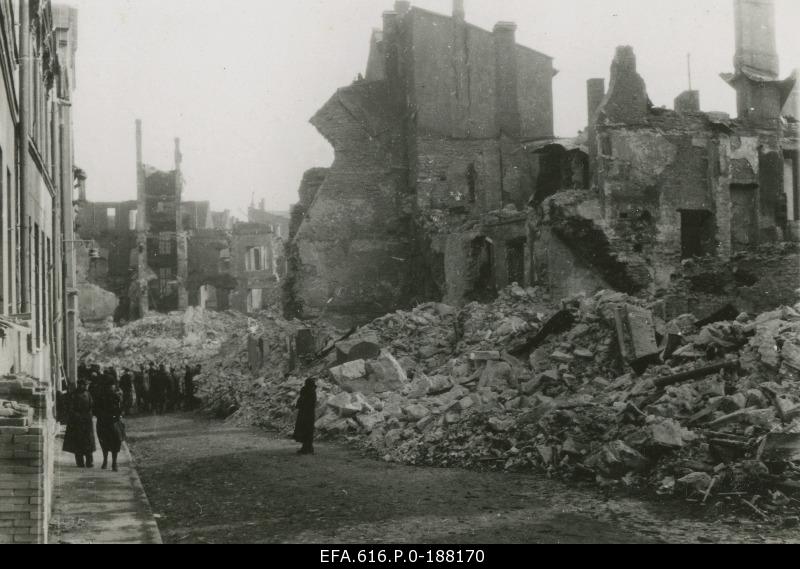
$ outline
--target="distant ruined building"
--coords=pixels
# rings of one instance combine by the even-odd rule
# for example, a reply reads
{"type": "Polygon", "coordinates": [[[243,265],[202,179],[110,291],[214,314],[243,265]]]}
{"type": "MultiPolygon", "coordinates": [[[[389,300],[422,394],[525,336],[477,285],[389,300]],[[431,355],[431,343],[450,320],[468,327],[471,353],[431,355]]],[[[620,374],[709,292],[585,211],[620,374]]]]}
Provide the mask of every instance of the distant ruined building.
{"type": "Polygon", "coordinates": [[[279,297],[279,280],[285,276],[282,232],[288,232],[289,219],[254,207],[250,208],[247,222],[240,222],[231,216],[230,211],[213,212],[208,202],[185,201],[180,140],[175,140],[175,169],[163,172],[146,165],[142,159],[142,124],[137,120],[137,200],[122,202],[90,202],[85,200],[85,187],[81,192],[77,220],[77,230],[81,238],[95,245],[94,249],[84,248],[78,260],[78,286],[84,311],[82,315],[85,322],[101,321],[113,316],[118,322],[140,318],[151,311],[164,312],[183,310],[190,306],[221,310],[232,309],[248,313],[270,307],[279,297]]]}
{"type": "Polygon", "coordinates": [[[631,47],[618,48],[607,92],[604,79],[588,80],[589,126],[578,138],[559,139],[553,135],[552,58],[515,43],[515,24],[499,22],[492,33],[466,23],[463,2],[455,1],[452,16],[442,16],[399,2],[384,16],[383,29],[373,32],[366,76],[339,90],[311,121],[335,149],[334,165],[308,171],[300,187],[300,201],[293,210],[283,302],[288,315],[358,323],[416,302],[434,300],[457,304],[489,298],[506,285],[545,286],[558,298],[602,288],[665,295],[665,312],[701,311],[735,289],[743,308],[789,298],[800,280],[796,269],[774,261],[768,266],[739,257],[766,245],[800,240],[800,196],[798,192],[797,74],[782,80],[778,77],[773,0],[735,0],[737,40],[734,73],[722,77],[738,91],[738,118],[700,111],[700,93],[688,90],[675,100],[675,111],[652,107],[631,47]],[[683,301],[670,301],[679,287],[683,301]]]}

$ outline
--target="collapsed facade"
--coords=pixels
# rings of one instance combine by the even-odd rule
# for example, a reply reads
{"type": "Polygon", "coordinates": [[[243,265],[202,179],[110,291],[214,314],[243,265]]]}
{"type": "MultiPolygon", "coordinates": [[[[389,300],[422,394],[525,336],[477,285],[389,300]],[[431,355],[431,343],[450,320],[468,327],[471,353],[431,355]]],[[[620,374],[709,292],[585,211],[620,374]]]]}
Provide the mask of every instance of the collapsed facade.
{"type": "Polygon", "coordinates": [[[552,58],[515,42],[516,24],[499,22],[491,32],[466,23],[463,2],[455,1],[452,16],[442,16],[397,1],[394,11],[384,13],[383,29],[373,32],[366,76],[336,93],[311,121],[334,147],[335,161],[330,169],[311,171],[302,185],[290,255],[290,273],[286,296],[287,306],[302,316],[325,314],[366,319],[423,297],[441,297],[453,302],[482,297],[509,282],[525,278],[525,213],[536,163],[524,150],[523,142],[553,136],[552,58]]]}
{"type": "Polygon", "coordinates": [[[736,0],[737,50],[734,73],[723,77],[738,93],[739,118],[700,111],[700,93],[691,90],[677,97],[675,112],[652,107],[631,47],[620,48],[613,63],[608,93],[601,78],[588,82],[589,127],[578,138],[565,140],[553,137],[552,58],[516,44],[514,23],[499,23],[491,33],[465,22],[463,1],[456,1],[450,18],[397,2],[394,11],[385,13],[383,29],[373,33],[366,76],[339,91],[310,121],[333,145],[336,157],[331,168],[308,171],[300,188],[300,203],[293,209],[284,302],[287,315],[363,321],[421,300],[435,299],[454,304],[490,298],[510,283],[547,286],[559,298],[606,287],[626,292],[656,294],[677,286],[688,259],[733,260],[736,254],[761,245],[798,240],[797,123],[787,108],[797,99],[795,77],[779,81],[774,32],[774,5],[768,0],[736,0]]]}
{"type": "MultiPolygon", "coordinates": [[[[792,302],[800,274],[789,258],[784,267],[763,272],[744,269],[746,254],[771,244],[798,241],[798,136],[796,112],[786,108],[797,79],[779,80],[774,31],[774,5],[763,0],[736,0],[737,36],[735,72],[722,77],[737,90],[738,118],[700,111],[699,93],[690,90],[677,97],[674,111],[651,106],[643,78],[637,73],[635,56],[631,47],[619,47],[612,65],[609,92],[604,92],[602,80],[589,81],[590,123],[587,144],[591,169],[591,185],[573,192],[559,193],[545,200],[530,224],[534,282],[545,283],[561,297],[608,287],[630,293],[666,294],[668,304],[693,291],[683,289],[671,300],[669,293],[687,273],[696,281],[691,290],[725,296],[728,284],[758,289],[772,280],[784,278],[782,292],[772,291],[768,298],[737,299],[740,308],[754,310],[792,302]],[[733,262],[731,283],[726,283],[723,264],[733,262]]],[[[680,301],[669,313],[703,309],[680,301]]]]}
{"type": "Polygon", "coordinates": [[[239,222],[227,211],[213,212],[208,202],[185,201],[181,165],[180,140],[175,140],[175,169],[164,173],[142,162],[142,124],[137,120],[137,163],[139,195],[136,201],[114,202],[88,202],[82,190],[76,225],[78,233],[88,242],[80,251],[78,266],[79,287],[84,321],[102,321],[112,316],[118,321],[137,319],[151,310],[167,312],[200,306],[220,310],[234,309],[243,312],[252,312],[268,307],[283,274],[283,243],[280,237],[283,226],[288,233],[288,219],[265,211],[264,204],[259,208],[250,207],[248,223],[239,222]]]}

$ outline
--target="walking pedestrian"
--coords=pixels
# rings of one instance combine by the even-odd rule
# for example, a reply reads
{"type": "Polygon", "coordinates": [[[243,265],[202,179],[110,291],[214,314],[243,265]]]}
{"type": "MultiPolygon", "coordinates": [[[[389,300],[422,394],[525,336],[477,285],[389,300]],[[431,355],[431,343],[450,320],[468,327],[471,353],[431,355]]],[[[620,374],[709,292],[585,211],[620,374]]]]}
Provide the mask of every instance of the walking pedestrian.
{"type": "Polygon", "coordinates": [[[298,442],[302,443],[302,447],[297,453],[302,455],[314,454],[313,442],[316,416],[316,405],[317,401],[316,388],[316,382],[314,378],[308,378],[304,386],[301,390],[296,406],[298,413],[294,434],[294,440],[298,442]]]}
{"type": "Polygon", "coordinates": [[[68,395],[68,416],[67,427],[62,451],[75,455],[76,466],[80,468],[93,468],[93,454],[96,449],[92,418],[93,400],[87,389],[87,383],[85,379],[79,379],[77,383],[77,389],[68,395]]]}
{"type": "Polygon", "coordinates": [[[108,466],[108,454],[112,455],[112,470],[117,473],[118,469],[117,459],[124,437],[124,428],[121,423],[122,407],[122,393],[116,386],[111,378],[107,377],[104,382],[102,389],[96,402],[94,411],[97,418],[97,435],[103,455],[102,469],[106,470],[108,466]]]}

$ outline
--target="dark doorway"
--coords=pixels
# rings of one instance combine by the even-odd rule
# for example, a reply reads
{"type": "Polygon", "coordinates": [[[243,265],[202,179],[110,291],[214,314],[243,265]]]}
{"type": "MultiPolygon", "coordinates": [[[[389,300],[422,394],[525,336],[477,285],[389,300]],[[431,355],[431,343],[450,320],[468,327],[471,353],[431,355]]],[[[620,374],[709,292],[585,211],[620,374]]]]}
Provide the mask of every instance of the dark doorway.
{"type": "Polygon", "coordinates": [[[733,249],[738,249],[757,244],[758,240],[757,198],[758,194],[758,185],[742,185],[732,184],[730,188],[731,194],[731,236],[733,249]]]}
{"type": "Polygon", "coordinates": [[[704,210],[681,210],[681,238],[682,258],[686,259],[696,257],[701,257],[714,254],[716,249],[715,234],[715,226],[713,216],[710,211],[704,210]]]}
{"type": "Polygon", "coordinates": [[[494,254],[494,247],[492,241],[485,237],[478,237],[471,242],[471,255],[470,259],[471,263],[470,271],[472,283],[472,290],[469,296],[471,300],[482,301],[493,299],[495,295],[494,254]]]}
{"type": "Polygon", "coordinates": [[[508,277],[508,284],[517,283],[518,285],[525,286],[525,245],[527,241],[523,238],[508,242],[506,254],[506,262],[508,277]]]}

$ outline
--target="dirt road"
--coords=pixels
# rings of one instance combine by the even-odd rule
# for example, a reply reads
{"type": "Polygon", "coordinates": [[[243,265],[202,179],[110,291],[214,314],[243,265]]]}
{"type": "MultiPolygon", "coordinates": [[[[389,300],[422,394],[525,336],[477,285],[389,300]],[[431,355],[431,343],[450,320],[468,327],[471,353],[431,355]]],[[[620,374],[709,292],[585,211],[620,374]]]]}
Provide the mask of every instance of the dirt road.
{"type": "Polygon", "coordinates": [[[296,456],[294,443],[257,430],[240,429],[189,414],[129,420],[131,447],[139,473],[153,507],[165,543],[409,543],[438,544],[517,543],[782,542],[800,539],[797,530],[781,531],[743,520],[730,524],[677,517],[675,507],[647,504],[631,499],[606,500],[595,490],[581,490],[533,476],[398,466],[367,459],[344,447],[320,444],[314,457],[296,456]]]}

